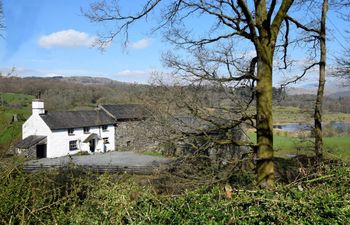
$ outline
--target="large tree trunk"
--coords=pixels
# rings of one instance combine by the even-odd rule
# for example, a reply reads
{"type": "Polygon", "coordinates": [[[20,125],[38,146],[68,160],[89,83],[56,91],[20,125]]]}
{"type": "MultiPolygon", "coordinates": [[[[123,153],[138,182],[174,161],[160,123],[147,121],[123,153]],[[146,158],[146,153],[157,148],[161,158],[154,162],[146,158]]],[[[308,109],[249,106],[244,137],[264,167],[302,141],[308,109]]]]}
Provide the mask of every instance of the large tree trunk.
{"type": "Polygon", "coordinates": [[[322,8],[321,26],[320,33],[320,54],[319,77],[319,83],[315,105],[314,118],[315,127],[314,131],[315,139],[315,151],[317,159],[320,160],[323,158],[323,148],[322,125],[322,107],[324,91],[326,71],[326,17],[328,6],[328,0],[324,0],[322,8]]]}
{"type": "Polygon", "coordinates": [[[259,186],[265,187],[269,187],[273,186],[274,182],[274,174],[273,151],[273,137],[272,114],[272,76],[273,50],[269,48],[268,44],[258,50],[258,63],[257,78],[258,78],[256,90],[257,102],[257,116],[256,120],[257,126],[257,142],[258,146],[257,153],[257,182],[259,186]]]}

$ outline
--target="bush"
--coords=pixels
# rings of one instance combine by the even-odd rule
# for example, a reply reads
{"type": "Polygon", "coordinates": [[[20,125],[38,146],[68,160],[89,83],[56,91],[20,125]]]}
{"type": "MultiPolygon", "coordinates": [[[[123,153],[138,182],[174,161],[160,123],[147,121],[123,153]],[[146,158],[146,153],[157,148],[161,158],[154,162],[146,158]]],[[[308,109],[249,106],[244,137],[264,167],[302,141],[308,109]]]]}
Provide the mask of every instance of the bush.
{"type": "MultiPolygon", "coordinates": [[[[280,185],[271,191],[251,188],[252,180],[251,174],[240,173],[230,178],[234,179],[232,198],[228,198],[221,183],[211,186],[204,186],[185,191],[177,195],[160,195],[155,193],[152,186],[145,182],[140,183],[139,177],[123,174],[92,174],[73,169],[63,170],[46,171],[30,174],[24,173],[20,168],[12,164],[0,164],[0,223],[7,224],[167,224],[350,224],[350,192],[350,167],[343,165],[332,166],[327,164],[321,172],[316,173],[309,177],[304,177],[300,181],[285,185],[280,185]]],[[[144,181],[150,177],[142,177],[144,181]]]]}

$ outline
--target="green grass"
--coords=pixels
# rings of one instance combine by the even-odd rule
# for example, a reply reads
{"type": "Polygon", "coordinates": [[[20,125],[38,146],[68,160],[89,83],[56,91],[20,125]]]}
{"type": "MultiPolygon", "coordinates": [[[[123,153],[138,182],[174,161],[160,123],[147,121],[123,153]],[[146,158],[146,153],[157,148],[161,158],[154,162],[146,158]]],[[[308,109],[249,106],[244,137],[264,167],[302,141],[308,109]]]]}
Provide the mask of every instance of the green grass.
{"type": "Polygon", "coordinates": [[[11,143],[17,140],[21,137],[21,130],[23,122],[30,116],[31,110],[31,103],[33,96],[21,94],[7,93],[0,93],[0,149],[7,149],[11,143]],[[12,117],[16,114],[19,120],[20,121],[12,123],[12,117]]]}
{"type": "Polygon", "coordinates": [[[19,122],[8,125],[6,128],[5,127],[1,133],[0,131],[0,144],[4,144],[9,143],[20,138],[21,136],[22,126],[23,122],[19,122]]]}
{"type": "Polygon", "coordinates": [[[0,104],[4,103],[4,106],[17,106],[26,107],[30,106],[30,104],[32,100],[34,97],[29,95],[13,93],[0,93],[0,104]]]}
{"type": "Polygon", "coordinates": [[[343,136],[339,137],[326,137],[324,138],[325,146],[326,149],[328,154],[335,157],[346,161],[350,161],[350,136],[343,136]]]}
{"type": "MultiPolygon", "coordinates": [[[[299,108],[295,107],[289,107],[275,106],[277,107],[273,107],[273,114],[274,124],[293,123],[307,123],[311,121],[313,121],[313,109],[307,110],[303,110],[299,108]]],[[[350,122],[350,114],[342,113],[324,112],[323,117],[323,123],[340,122],[350,122]]]]}
{"type": "Polygon", "coordinates": [[[275,106],[277,107],[273,107],[273,115],[274,123],[277,124],[289,123],[292,121],[295,123],[300,123],[308,121],[311,119],[313,113],[304,111],[296,107],[289,107],[275,106]]]}
{"type": "MultiPolygon", "coordinates": [[[[287,157],[288,154],[300,154],[313,155],[313,139],[310,138],[303,140],[293,137],[290,137],[274,135],[274,144],[275,156],[280,157],[287,157]]],[[[330,158],[341,159],[345,161],[350,161],[350,135],[346,136],[324,137],[325,155],[330,158]]],[[[252,142],[256,143],[256,133],[250,133],[248,135],[252,142]]]]}
{"type": "Polygon", "coordinates": [[[158,152],[154,152],[146,151],[147,152],[143,152],[142,154],[150,156],[164,156],[162,154],[158,152]]]}

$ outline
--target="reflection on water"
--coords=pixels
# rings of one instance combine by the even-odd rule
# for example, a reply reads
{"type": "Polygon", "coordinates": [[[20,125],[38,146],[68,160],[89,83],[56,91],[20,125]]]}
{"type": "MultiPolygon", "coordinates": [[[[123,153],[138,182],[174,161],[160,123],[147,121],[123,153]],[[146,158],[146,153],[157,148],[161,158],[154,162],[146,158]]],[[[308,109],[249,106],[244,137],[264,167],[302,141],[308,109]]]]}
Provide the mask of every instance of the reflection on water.
{"type": "MultiPolygon", "coordinates": [[[[275,129],[279,129],[284,131],[295,132],[293,131],[311,130],[313,127],[313,125],[308,124],[292,123],[291,124],[275,125],[272,127],[275,129]]],[[[350,127],[350,123],[345,123],[335,122],[337,123],[333,123],[323,124],[323,126],[331,126],[332,128],[339,129],[349,129],[350,127]]]]}

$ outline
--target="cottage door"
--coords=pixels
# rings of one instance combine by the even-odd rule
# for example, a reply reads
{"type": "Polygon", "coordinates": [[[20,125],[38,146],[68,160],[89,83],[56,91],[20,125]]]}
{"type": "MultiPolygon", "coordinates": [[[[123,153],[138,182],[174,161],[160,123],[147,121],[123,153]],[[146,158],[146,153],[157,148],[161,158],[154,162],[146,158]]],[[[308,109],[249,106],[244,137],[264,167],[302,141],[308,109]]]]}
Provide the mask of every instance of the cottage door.
{"type": "Polygon", "coordinates": [[[39,144],[41,145],[37,145],[36,148],[36,155],[37,159],[44,158],[48,157],[47,156],[47,153],[46,144],[39,144]]]}
{"type": "Polygon", "coordinates": [[[96,144],[95,139],[93,139],[89,141],[90,149],[91,152],[95,152],[95,146],[96,144]]]}

